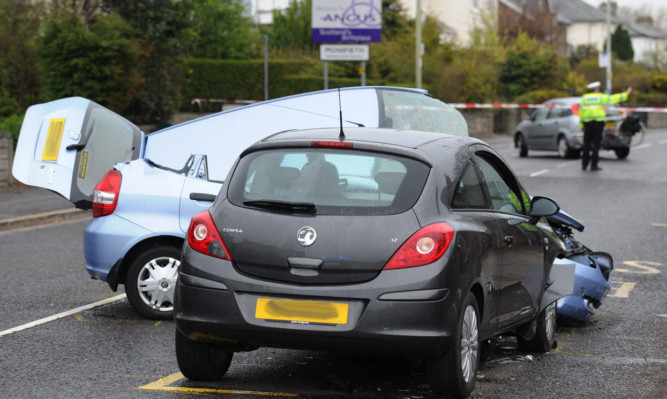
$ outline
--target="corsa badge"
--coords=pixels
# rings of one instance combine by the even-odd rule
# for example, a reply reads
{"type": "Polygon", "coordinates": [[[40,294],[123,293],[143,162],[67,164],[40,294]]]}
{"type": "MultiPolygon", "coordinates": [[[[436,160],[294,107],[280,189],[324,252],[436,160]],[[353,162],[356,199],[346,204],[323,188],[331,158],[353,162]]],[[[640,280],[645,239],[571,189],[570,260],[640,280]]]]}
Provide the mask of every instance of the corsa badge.
{"type": "Polygon", "coordinates": [[[297,234],[297,240],[299,244],[305,247],[312,245],[315,241],[317,236],[314,228],[307,226],[300,228],[297,234]]]}

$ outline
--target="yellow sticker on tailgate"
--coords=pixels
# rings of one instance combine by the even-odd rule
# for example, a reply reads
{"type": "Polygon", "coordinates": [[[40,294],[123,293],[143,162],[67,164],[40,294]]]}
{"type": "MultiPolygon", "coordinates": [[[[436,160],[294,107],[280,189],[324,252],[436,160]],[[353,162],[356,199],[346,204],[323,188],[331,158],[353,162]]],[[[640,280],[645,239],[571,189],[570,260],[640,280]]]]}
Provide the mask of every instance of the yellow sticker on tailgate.
{"type": "Polygon", "coordinates": [[[65,119],[61,118],[62,119],[51,119],[48,130],[45,145],[43,151],[42,157],[42,161],[56,161],[58,158],[58,154],[60,149],[60,145],[64,129],[65,119]]]}
{"type": "Polygon", "coordinates": [[[276,320],[294,322],[332,324],[347,324],[348,311],[349,305],[345,303],[327,302],[296,300],[280,299],[258,298],[255,317],[259,319],[276,320]]]}

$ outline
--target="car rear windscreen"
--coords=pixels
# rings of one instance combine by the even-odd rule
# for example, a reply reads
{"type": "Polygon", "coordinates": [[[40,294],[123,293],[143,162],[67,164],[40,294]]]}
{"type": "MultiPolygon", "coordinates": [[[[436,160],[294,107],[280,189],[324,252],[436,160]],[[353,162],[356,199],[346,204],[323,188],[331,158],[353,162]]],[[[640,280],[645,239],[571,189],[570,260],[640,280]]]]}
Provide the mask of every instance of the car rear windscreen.
{"type": "Polygon", "coordinates": [[[411,208],[420,196],[430,169],[427,165],[414,159],[372,152],[314,148],[295,149],[291,148],[250,153],[240,161],[228,185],[228,198],[234,205],[281,211],[289,211],[290,207],[279,205],[300,204],[313,209],[313,213],[335,215],[383,215],[401,213],[411,208]]]}

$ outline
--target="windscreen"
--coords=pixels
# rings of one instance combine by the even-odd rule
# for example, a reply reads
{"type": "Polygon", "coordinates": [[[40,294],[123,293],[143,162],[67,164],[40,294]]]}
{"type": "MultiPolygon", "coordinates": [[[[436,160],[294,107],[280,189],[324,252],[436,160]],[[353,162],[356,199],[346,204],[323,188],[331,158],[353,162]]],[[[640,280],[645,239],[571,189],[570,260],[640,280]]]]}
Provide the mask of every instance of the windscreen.
{"type": "Polygon", "coordinates": [[[467,137],[468,133],[467,123],[459,111],[452,107],[434,98],[424,95],[416,95],[412,92],[393,90],[378,90],[381,104],[380,127],[443,133],[467,137]]]}
{"type": "Polygon", "coordinates": [[[412,207],[421,194],[430,168],[417,160],[385,154],[357,151],[306,148],[264,151],[252,153],[241,160],[228,185],[228,198],[234,205],[286,212],[294,211],[321,214],[362,215],[381,215],[401,213],[412,207]]]}

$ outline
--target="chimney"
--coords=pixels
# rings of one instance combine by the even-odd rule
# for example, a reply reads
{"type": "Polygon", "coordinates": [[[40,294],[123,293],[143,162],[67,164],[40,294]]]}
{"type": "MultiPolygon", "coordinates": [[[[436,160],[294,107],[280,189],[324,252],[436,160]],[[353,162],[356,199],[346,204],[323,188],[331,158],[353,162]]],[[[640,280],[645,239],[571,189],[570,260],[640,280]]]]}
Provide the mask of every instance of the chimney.
{"type": "Polygon", "coordinates": [[[644,26],[652,28],[653,26],[653,21],[651,16],[649,15],[642,15],[644,16],[639,16],[636,18],[636,22],[641,25],[644,26]]]}
{"type": "MultiPolygon", "coordinates": [[[[610,12],[611,16],[616,17],[618,7],[617,2],[613,1],[609,1],[610,7],[610,12]]],[[[606,9],[607,3],[606,1],[602,3],[601,3],[599,7],[600,10],[606,13],[606,9]]]]}

